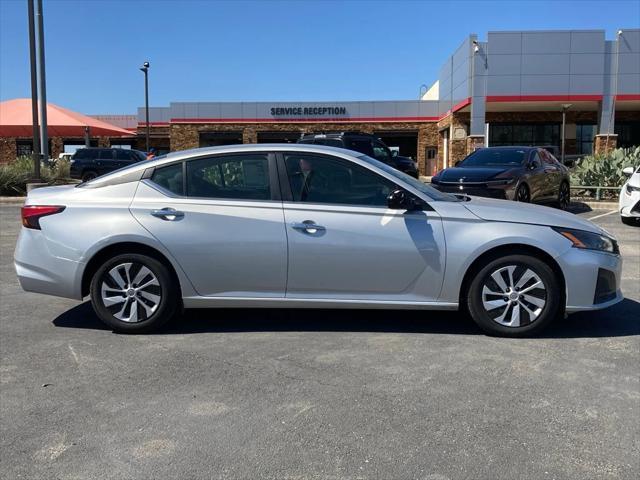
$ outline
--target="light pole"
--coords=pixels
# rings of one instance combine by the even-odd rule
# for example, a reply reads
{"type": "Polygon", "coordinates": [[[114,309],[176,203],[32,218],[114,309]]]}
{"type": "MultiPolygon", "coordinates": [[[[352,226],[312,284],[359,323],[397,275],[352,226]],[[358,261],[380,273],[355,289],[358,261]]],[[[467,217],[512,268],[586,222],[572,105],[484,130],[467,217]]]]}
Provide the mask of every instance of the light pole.
{"type": "Polygon", "coordinates": [[[150,66],[149,62],[144,62],[142,67],[139,69],[144,73],[145,83],[145,112],[146,134],[146,152],[148,153],[150,150],[150,137],[149,114],[148,89],[148,71],[150,66]]]}
{"type": "Polygon", "coordinates": [[[561,162],[564,166],[565,156],[565,138],[566,116],[566,111],[573,105],[569,104],[562,104],[562,118],[561,141],[561,162]]]}
{"type": "Polygon", "coordinates": [[[45,53],[44,40],[43,11],[42,0],[37,0],[36,5],[35,14],[37,38],[37,53],[38,65],[39,87],[40,128],[40,144],[43,160],[48,163],[49,157],[48,130],[47,115],[46,79],[45,70],[45,53]]]}
{"type": "Polygon", "coordinates": [[[29,45],[30,57],[31,79],[32,111],[32,134],[33,138],[32,145],[32,157],[34,172],[33,178],[35,182],[40,182],[40,150],[39,131],[38,108],[38,96],[36,56],[36,43],[35,30],[34,7],[34,0],[28,0],[29,45]]]}

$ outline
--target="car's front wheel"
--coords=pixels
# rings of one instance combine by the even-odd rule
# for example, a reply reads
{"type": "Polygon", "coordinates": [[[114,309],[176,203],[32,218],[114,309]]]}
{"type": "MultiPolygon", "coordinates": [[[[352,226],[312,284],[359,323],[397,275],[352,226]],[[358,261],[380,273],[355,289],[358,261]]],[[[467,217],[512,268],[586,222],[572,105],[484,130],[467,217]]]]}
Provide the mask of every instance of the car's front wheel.
{"type": "Polygon", "coordinates": [[[100,319],[115,331],[129,333],[144,333],[157,329],[175,315],[179,301],[178,289],[167,267],[154,258],[139,254],[121,254],[107,261],[95,272],[91,284],[91,299],[94,310],[100,319]]]}
{"type": "Polygon", "coordinates": [[[538,332],[558,316],[561,306],[561,284],[548,264],[532,256],[523,254],[495,258],[479,270],[472,279],[467,292],[466,303],[469,312],[474,321],[486,332],[493,335],[512,337],[528,336],[538,332]]]}

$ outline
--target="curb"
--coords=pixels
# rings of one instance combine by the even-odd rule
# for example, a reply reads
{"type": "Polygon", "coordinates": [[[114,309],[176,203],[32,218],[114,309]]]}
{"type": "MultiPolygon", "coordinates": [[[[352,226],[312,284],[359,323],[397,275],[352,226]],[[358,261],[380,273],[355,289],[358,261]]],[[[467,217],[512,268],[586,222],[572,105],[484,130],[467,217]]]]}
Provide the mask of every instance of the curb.
{"type": "Polygon", "coordinates": [[[21,197],[15,196],[17,197],[0,197],[0,205],[23,205],[26,199],[26,197],[21,197]]]}

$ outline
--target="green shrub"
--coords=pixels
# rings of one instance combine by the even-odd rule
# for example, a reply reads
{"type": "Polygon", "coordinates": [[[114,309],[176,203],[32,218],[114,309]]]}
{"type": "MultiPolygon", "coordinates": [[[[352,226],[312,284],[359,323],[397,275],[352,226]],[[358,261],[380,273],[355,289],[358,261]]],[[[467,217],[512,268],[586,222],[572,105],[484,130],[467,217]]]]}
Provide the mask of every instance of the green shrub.
{"type": "MultiPolygon", "coordinates": [[[[627,149],[622,148],[614,150],[605,155],[592,155],[584,157],[579,162],[571,174],[573,185],[616,187],[620,187],[626,182],[626,177],[622,171],[625,167],[631,166],[636,167],[640,164],[640,146],[627,149]]],[[[617,192],[610,191],[610,196],[617,196],[617,192]]]]}
{"type": "MultiPolygon", "coordinates": [[[[26,184],[33,178],[33,162],[30,156],[22,156],[17,158],[14,162],[4,165],[0,165],[0,195],[13,196],[26,194],[26,184]]],[[[41,177],[42,181],[50,184],[62,184],[70,182],[69,175],[69,161],[59,160],[52,166],[41,165],[41,177]]]]}

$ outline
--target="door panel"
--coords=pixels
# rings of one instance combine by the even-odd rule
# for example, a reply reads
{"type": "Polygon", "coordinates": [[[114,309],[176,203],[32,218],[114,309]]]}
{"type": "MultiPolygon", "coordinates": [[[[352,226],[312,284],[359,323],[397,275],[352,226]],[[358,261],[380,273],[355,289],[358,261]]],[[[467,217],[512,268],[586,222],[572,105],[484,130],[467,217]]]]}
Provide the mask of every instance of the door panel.
{"type": "Polygon", "coordinates": [[[278,201],[250,201],[184,198],[171,198],[147,180],[140,183],[130,210],[137,220],[168,249],[181,266],[199,294],[205,296],[260,297],[284,297],[286,287],[287,243],[283,217],[282,203],[278,201]],[[177,212],[165,210],[164,215],[161,209],[173,209],[177,212]]]}
{"type": "Polygon", "coordinates": [[[296,298],[320,298],[364,300],[433,301],[438,298],[442,283],[445,263],[444,238],[441,220],[435,212],[404,212],[379,208],[285,203],[285,218],[289,242],[289,263],[287,297],[296,298]],[[309,228],[306,232],[299,224],[314,222],[320,229],[309,228]]]}

